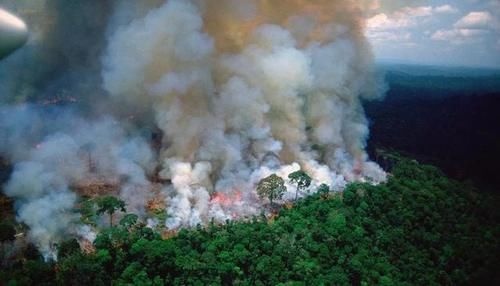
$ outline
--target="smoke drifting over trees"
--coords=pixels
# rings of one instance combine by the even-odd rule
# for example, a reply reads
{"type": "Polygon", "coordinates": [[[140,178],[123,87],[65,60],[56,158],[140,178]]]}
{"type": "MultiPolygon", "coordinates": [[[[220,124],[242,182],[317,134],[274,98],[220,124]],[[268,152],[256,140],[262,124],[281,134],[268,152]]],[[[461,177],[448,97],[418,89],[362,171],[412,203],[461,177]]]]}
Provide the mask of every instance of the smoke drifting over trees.
{"type": "Polygon", "coordinates": [[[98,181],[118,186],[106,193],[118,196],[127,203],[127,210],[135,213],[152,225],[164,225],[169,229],[205,223],[213,219],[217,222],[259,214],[263,204],[255,190],[259,180],[275,173],[284,179],[288,189],[283,198],[288,201],[295,197],[295,189],[287,175],[301,169],[312,177],[311,190],[324,183],[334,190],[342,190],[346,183],[354,181],[382,182],[386,180],[385,172],[367,158],[365,150],[368,126],[360,100],[378,97],[384,90],[373,72],[371,51],[363,32],[363,5],[357,1],[301,0],[280,1],[260,0],[249,1],[181,0],[128,2],[122,1],[7,1],[7,7],[30,20],[32,34],[27,46],[0,64],[2,106],[0,112],[0,153],[14,164],[14,171],[5,188],[6,194],[16,199],[19,220],[30,226],[30,237],[47,256],[51,253],[51,245],[65,235],[92,231],[78,223],[79,214],[72,211],[79,198],[78,186],[98,181]],[[165,221],[149,218],[145,205],[152,199],[160,199],[167,214],[165,221]]]}

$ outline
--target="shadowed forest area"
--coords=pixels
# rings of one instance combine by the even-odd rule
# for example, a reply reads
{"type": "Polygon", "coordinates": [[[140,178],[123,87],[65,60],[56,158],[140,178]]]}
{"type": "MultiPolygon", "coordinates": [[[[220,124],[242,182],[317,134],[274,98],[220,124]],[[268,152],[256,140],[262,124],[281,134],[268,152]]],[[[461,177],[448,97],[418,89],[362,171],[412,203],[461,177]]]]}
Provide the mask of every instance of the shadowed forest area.
{"type": "Polygon", "coordinates": [[[497,192],[500,185],[500,178],[497,174],[500,160],[500,112],[500,72],[495,70],[456,68],[442,68],[396,65],[383,65],[379,68],[386,73],[386,79],[389,89],[386,96],[382,101],[370,102],[365,105],[367,115],[371,122],[368,148],[372,158],[376,157],[375,149],[380,148],[397,150],[421,161],[433,164],[444,170],[446,174],[460,180],[471,180],[482,189],[497,192]]]}

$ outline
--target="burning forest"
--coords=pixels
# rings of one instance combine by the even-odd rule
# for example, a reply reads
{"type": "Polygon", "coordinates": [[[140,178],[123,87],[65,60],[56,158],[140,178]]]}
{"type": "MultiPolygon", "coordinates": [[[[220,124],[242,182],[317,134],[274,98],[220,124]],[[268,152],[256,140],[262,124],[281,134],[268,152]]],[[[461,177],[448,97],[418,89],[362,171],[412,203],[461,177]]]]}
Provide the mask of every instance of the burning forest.
{"type": "Polygon", "coordinates": [[[124,201],[128,211],[152,227],[170,231],[209,223],[250,218],[268,210],[269,200],[258,196],[256,189],[261,180],[273,174],[283,178],[286,190],[275,202],[282,204],[306,195],[325,183],[332,191],[342,191],[349,182],[380,183],[386,181],[386,173],[368,158],[365,148],[369,130],[361,102],[381,96],[385,88],[375,72],[369,43],[364,35],[365,2],[361,1],[303,0],[276,1],[266,0],[229,0],[65,1],[61,0],[29,1],[6,1],[5,6],[27,20],[30,33],[27,45],[0,63],[0,155],[14,168],[4,187],[4,193],[15,201],[17,220],[28,227],[27,237],[48,258],[56,259],[54,245],[65,238],[73,236],[92,241],[105,219],[92,226],[82,223],[82,213],[75,210],[83,199],[114,196],[124,201]],[[299,169],[308,174],[312,181],[304,191],[298,192],[288,176],[299,169]]]}

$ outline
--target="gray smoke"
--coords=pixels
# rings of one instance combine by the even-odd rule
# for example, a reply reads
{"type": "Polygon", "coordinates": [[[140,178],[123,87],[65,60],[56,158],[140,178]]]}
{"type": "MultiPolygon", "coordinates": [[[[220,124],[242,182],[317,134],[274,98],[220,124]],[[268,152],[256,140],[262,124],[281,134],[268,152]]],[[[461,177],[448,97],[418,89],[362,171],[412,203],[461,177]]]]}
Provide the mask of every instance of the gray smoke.
{"type": "MultiPolygon", "coordinates": [[[[47,1],[8,1],[8,8],[29,19],[32,32],[28,45],[0,64],[2,106],[0,110],[0,153],[14,164],[14,172],[5,187],[5,193],[16,199],[19,220],[30,226],[30,237],[47,256],[53,255],[52,245],[69,234],[84,236],[93,231],[82,225],[73,209],[79,197],[85,194],[85,187],[97,183],[105,183],[112,186],[106,193],[119,196],[127,202],[128,210],[169,229],[206,223],[212,219],[220,222],[259,214],[265,204],[256,194],[255,187],[259,180],[273,173],[285,178],[293,171],[303,169],[313,177],[312,191],[323,182],[339,192],[351,181],[384,182],[386,174],[374,163],[369,161],[365,151],[368,127],[361,100],[378,97],[383,91],[374,74],[370,48],[363,34],[363,6],[353,1],[291,0],[285,5],[270,1],[156,0],[136,2],[114,1],[47,1]],[[169,216],[161,223],[151,217],[146,207],[153,199],[169,216]]],[[[289,191],[283,200],[293,199],[294,188],[286,181],[289,191]]]]}

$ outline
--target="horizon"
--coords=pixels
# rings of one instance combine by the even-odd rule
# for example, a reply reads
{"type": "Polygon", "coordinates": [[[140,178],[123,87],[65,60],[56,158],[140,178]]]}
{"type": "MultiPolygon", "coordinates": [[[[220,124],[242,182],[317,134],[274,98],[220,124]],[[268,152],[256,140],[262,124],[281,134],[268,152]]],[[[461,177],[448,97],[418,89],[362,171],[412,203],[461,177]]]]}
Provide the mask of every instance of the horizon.
{"type": "Polygon", "coordinates": [[[487,70],[496,71],[500,71],[500,66],[486,65],[470,65],[455,63],[425,63],[405,60],[403,59],[377,58],[374,58],[374,63],[376,66],[383,65],[392,65],[407,66],[429,68],[435,68],[458,69],[487,70]]]}

